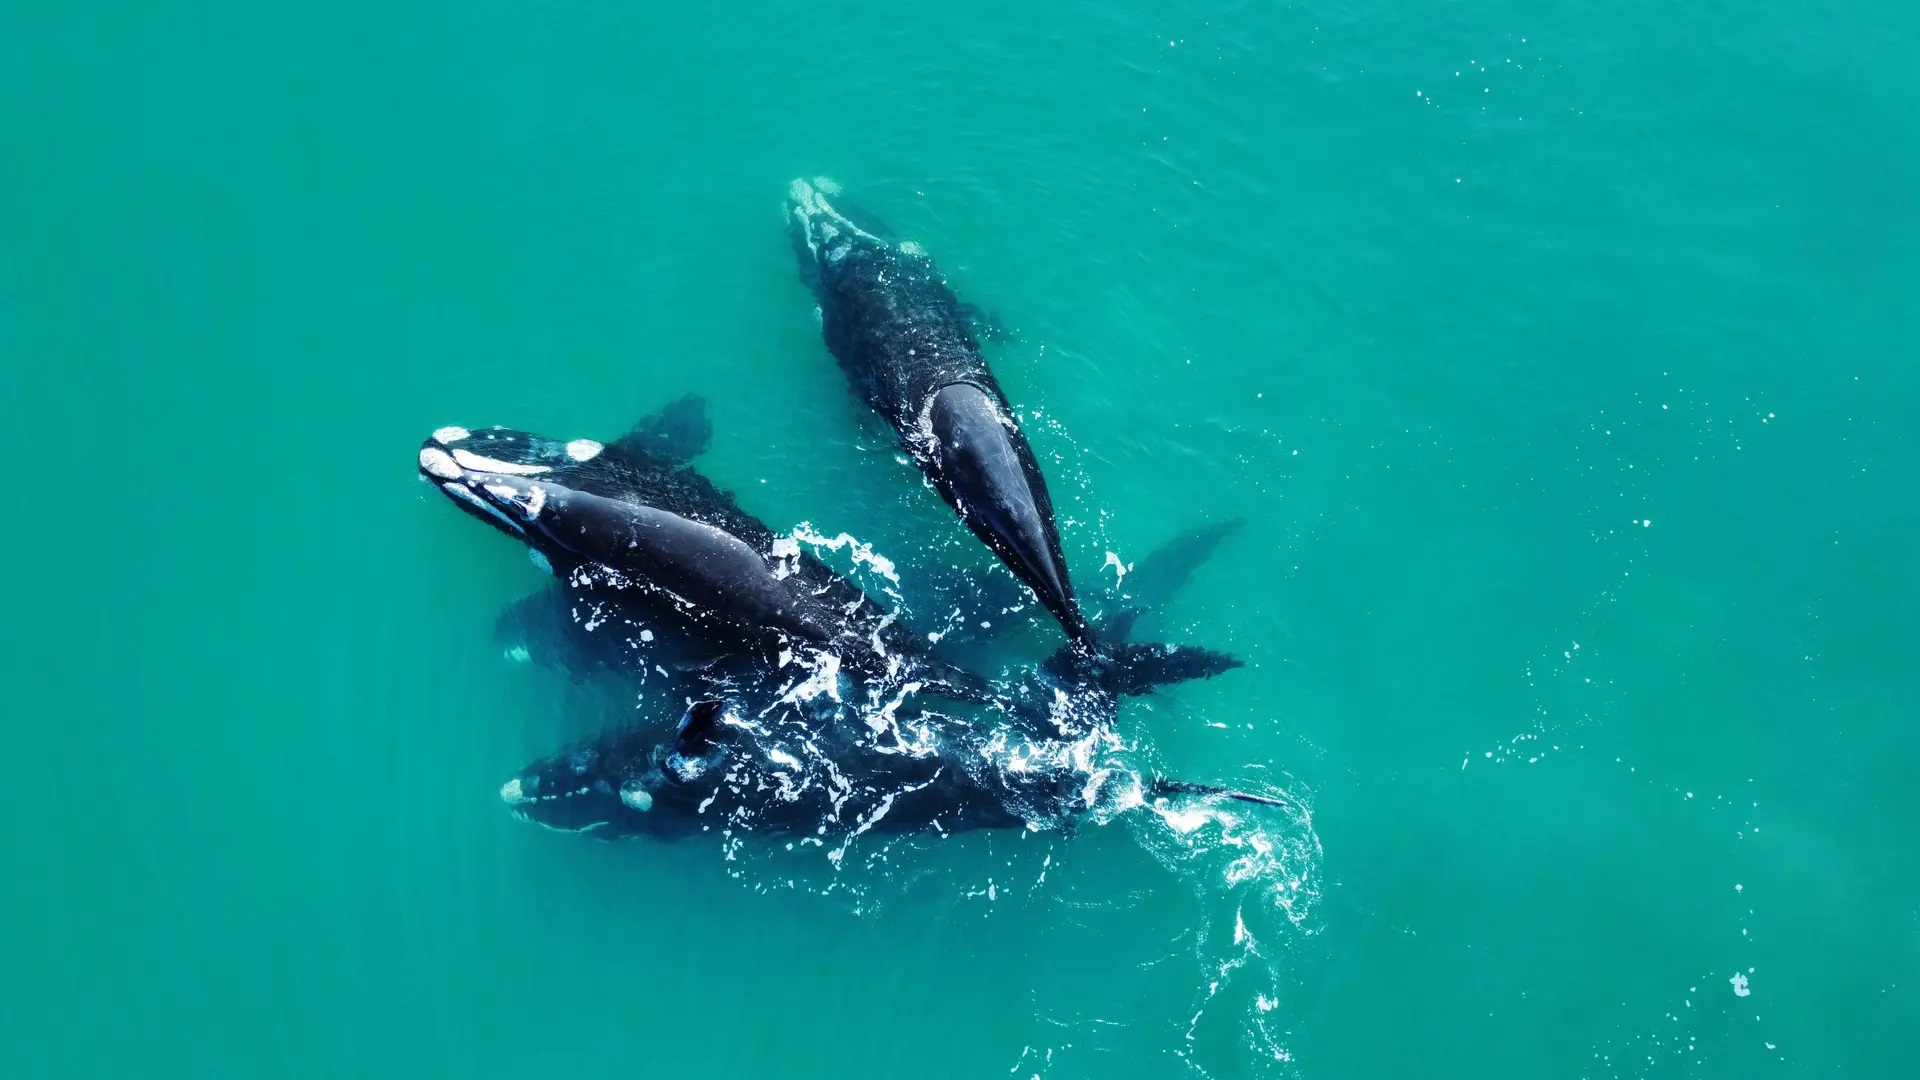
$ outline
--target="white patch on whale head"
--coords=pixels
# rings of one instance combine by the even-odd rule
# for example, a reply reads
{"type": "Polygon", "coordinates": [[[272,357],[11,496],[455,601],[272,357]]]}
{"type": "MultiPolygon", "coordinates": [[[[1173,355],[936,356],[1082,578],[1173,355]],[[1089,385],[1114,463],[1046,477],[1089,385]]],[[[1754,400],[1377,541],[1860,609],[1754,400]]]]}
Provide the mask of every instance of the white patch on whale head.
{"type": "Polygon", "coordinates": [[[591,460],[602,452],[604,448],[602,444],[594,440],[582,438],[574,440],[566,444],[565,450],[569,458],[578,462],[585,462],[591,460]]]}
{"type": "Polygon", "coordinates": [[[514,778],[503,784],[499,790],[500,798],[510,806],[515,806],[536,801],[533,797],[523,794],[520,778],[514,778]]]}
{"type": "Polygon", "coordinates": [[[819,256],[818,243],[810,224],[808,217],[803,209],[797,208],[792,213],[801,226],[803,239],[807,246],[810,254],[817,260],[819,256]]]}
{"type": "Polygon", "coordinates": [[[488,484],[484,486],[488,492],[504,501],[512,502],[522,509],[528,520],[537,519],[544,506],[546,495],[545,489],[537,485],[529,485],[524,494],[518,489],[509,486],[488,484]]]}
{"type": "Polygon", "coordinates": [[[570,828],[554,825],[534,817],[524,811],[513,810],[512,813],[516,820],[538,826],[551,832],[573,835],[586,834],[607,826],[608,822],[602,821],[589,823],[578,828],[570,828]]]}
{"type": "Polygon", "coordinates": [[[900,251],[909,255],[920,256],[925,254],[924,250],[917,242],[911,241],[903,241],[898,246],[900,251]]]}
{"type": "Polygon", "coordinates": [[[490,503],[474,494],[461,484],[449,481],[441,483],[442,489],[451,496],[472,504],[503,523],[516,532],[524,534],[524,530],[519,523],[512,520],[502,513],[490,503]]]}
{"type": "Polygon", "coordinates": [[[650,810],[653,803],[653,799],[650,793],[643,788],[635,787],[622,787],[619,797],[622,803],[633,810],[644,812],[650,810]]]}
{"type": "Polygon", "coordinates": [[[524,644],[518,644],[508,648],[504,652],[505,658],[516,663],[527,663],[532,659],[529,649],[524,644]]]}
{"type": "Polygon", "coordinates": [[[467,439],[471,434],[469,430],[458,426],[446,426],[435,430],[432,435],[434,440],[442,444],[447,444],[467,439]]]}
{"type": "Polygon", "coordinates": [[[443,450],[436,447],[423,447],[419,453],[419,466],[423,472],[442,479],[457,480],[464,474],[453,458],[443,450]]]}
{"type": "Polygon", "coordinates": [[[538,465],[526,465],[500,461],[475,454],[463,449],[456,448],[452,452],[454,460],[467,469],[474,471],[495,473],[505,475],[539,475],[551,471],[550,467],[538,465]]]}
{"type": "Polygon", "coordinates": [[[816,177],[810,185],[806,180],[795,180],[790,185],[788,195],[794,206],[793,214],[801,221],[806,230],[809,247],[817,252],[815,233],[827,241],[837,238],[842,230],[882,247],[886,242],[862,229],[844,215],[835,210],[825,196],[838,196],[841,190],[838,184],[827,178],[816,177]],[[816,219],[831,218],[832,225],[816,219]]]}
{"type": "MultiPolygon", "coordinates": [[[[528,552],[529,558],[533,565],[543,573],[552,576],[553,568],[549,559],[537,549],[529,547],[528,552]]],[[[525,659],[525,648],[521,647],[522,659],[525,659]]]]}

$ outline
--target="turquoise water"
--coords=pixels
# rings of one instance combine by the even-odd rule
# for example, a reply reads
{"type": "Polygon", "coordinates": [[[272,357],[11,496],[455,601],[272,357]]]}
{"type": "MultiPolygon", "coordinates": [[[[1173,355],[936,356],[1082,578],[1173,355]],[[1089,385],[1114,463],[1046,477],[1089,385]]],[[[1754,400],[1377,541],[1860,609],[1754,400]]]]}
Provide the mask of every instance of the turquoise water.
{"type": "MultiPolygon", "coordinates": [[[[1915,682],[1920,377],[1912,364],[1920,258],[1920,14],[1885,0],[1862,5],[766,4],[714,14],[696,5],[13,6],[0,16],[0,390],[9,406],[12,601],[0,1048],[11,1076],[1303,1076],[1904,1076],[1920,1043],[1915,682]],[[822,345],[780,225],[789,180],[834,176],[1017,333],[989,353],[1060,493],[1070,565],[1088,595],[1179,529],[1236,516],[1248,522],[1159,617],[1159,634],[1235,650],[1247,668],[1129,706],[1123,721],[1181,777],[1276,786],[1313,807],[1243,841],[1143,815],[1062,837],[980,833],[842,870],[769,848],[729,864],[712,844],[607,846],[514,823],[494,797],[501,779],[582,729],[589,693],[505,662],[489,637],[495,612],[539,583],[523,556],[415,482],[414,448],[443,423],[607,436],[681,392],[708,397],[717,435],[701,466],[774,527],[852,533],[924,577],[991,570],[847,391],[822,345]]],[[[1050,640],[1038,624],[1007,639],[1037,657],[1050,640]]]]}

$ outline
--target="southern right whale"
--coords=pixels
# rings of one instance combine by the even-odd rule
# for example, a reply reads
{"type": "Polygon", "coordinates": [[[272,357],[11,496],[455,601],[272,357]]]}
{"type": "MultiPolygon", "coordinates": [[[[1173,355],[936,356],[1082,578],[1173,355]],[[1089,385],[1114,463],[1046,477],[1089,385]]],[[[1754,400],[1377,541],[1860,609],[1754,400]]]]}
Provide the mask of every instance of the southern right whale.
{"type": "MultiPolygon", "coordinates": [[[[1062,663],[1064,650],[1008,692],[1006,707],[980,715],[931,710],[898,698],[885,706],[851,710],[791,700],[752,685],[691,702],[670,735],[662,738],[657,724],[613,730],[531,763],[501,785],[500,796],[517,818],[552,829],[605,839],[689,836],[708,829],[845,837],[867,831],[902,832],[925,828],[951,832],[980,828],[1067,828],[1084,813],[1120,810],[1147,801],[1187,794],[1286,807],[1286,800],[1163,777],[1130,765],[1112,727],[1121,697],[1145,691],[1133,681],[1149,665],[1062,663]]],[[[1237,522],[1186,532],[1142,561],[1162,581],[1164,599],[1237,522]]],[[[1176,665],[1158,668],[1166,683],[1212,675],[1221,656],[1190,649],[1176,665]]],[[[1108,630],[1114,644],[1123,644],[1133,622],[1130,616],[1108,630]]]]}
{"type": "Polygon", "coordinates": [[[547,641],[561,661],[642,672],[669,655],[679,671],[752,678],[803,653],[830,654],[853,675],[869,680],[920,680],[929,690],[977,703],[994,697],[983,679],[935,655],[921,634],[789,537],[781,537],[687,463],[711,437],[700,399],[684,397],[611,444],[589,439],[564,441],[510,428],[443,427],[422,443],[418,456],[419,474],[463,511],[524,544],[536,565],[556,577],[562,595],[515,605],[503,621],[552,615],[568,619],[573,628],[547,641]]]}
{"type": "MultiPolygon", "coordinates": [[[[419,474],[462,510],[524,544],[535,563],[556,578],[558,594],[521,600],[504,613],[495,631],[522,632],[508,654],[562,667],[581,680],[599,669],[640,676],[654,669],[679,684],[753,685],[797,659],[803,661],[789,682],[817,674],[828,688],[842,669],[873,695],[911,685],[954,701],[1009,707],[1007,690],[938,654],[900,613],[886,608],[789,537],[779,536],[688,463],[712,435],[699,398],[682,398],[610,444],[582,438],[567,442],[509,428],[441,428],[421,444],[419,474]]],[[[1081,680],[1107,679],[1124,695],[1142,695],[1167,684],[1211,676],[1241,665],[1229,654],[1198,647],[1126,642],[1123,629],[1093,653],[1070,644],[1047,660],[1044,669],[1081,680]]]]}
{"type": "Polygon", "coordinates": [[[1081,815],[1178,795],[1211,796],[1278,807],[1290,805],[1282,798],[1166,778],[1127,767],[1098,732],[1077,739],[1032,737],[997,729],[981,730],[931,715],[896,716],[878,733],[853,724],[825,724],[790,713],[757,716],[735,699],[703,699],[689,705],[670,738],[646,728],[617,731],[573,744],[520,770],[500,787],[500,797],[516,818],[552,829],[606,839],[687,837],[712,828],[811,836],[934,829],[947,833],[983,828],[1066,828],[1081,815]]]}
{"type": "Polygon", "coordinates": [[[795,180],[788,191],[788,221],[803,276],[818,298],[824,341],[860,398],[894,428],[900,443],[962,521],[1025,584],[1075,641],[1092,645],[1093,632],[1081,610],[1068,574],[1046,482],[1008,401],[981,354],[966,311],[931,258],[912,242],[895,242],[877,222],[859,224],[828,201],[839,192],[828,180],[795,180]]]}

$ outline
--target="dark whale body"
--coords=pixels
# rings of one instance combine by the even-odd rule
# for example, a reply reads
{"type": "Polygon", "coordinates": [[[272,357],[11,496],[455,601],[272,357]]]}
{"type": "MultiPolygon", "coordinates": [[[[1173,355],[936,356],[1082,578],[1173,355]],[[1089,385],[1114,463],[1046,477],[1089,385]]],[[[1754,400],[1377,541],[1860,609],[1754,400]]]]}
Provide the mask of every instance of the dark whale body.
{"type": "Polygon", "coordinates": [[[668,839],[690,836],[718,822],[768,834],[815,834],[836,824],[891,832],[938,824],[948,830],[1018,826],[1023,820],[966,768],[973,758],[955,738],[942,752],[887,752],[847,724],[822,724],[786,710],[773,719],[750,717],[736,701],[711,699],[690,706],[673,736],[662,739],[655,726],[606,734],[571,746],[530,765],[503,785],[499,794],[516,817],[553,829],[612,839],[646,836],[668,839]],[[840,776],[837,784],[826,781],[829,768],[840,776]]]}
{"type": "Polygon", "coordinates": [[[754,677],[761,669],[784,666],[797,650],[832,652],[855,677],[876,679],[907,675],[959,700],[980,701],[989,696],[979,678],[933,656],[921,637],[852,582],[742,509],[733,498],[688,464],[711,437],[700,400],[684,397],[610,445],[584,439],[565,442],[514,429],[442,428],[420,446],[419,474],[466,512],[525,544],[534,560],[557,578],[560,595],[522,601],[503,616],[503,623],[559,615],[571,625],[548,637],[562,664],[641,672],[669,657],[678,672],[706,670],[720,678],[754,677]]]}
{"type": "Polygon", "coordinates": [[[1090,630],[1068,576],[1047,484],[1009,403],[980,352],[968,315],[933,261],[914,244],[896,242],[876,223],[858,224],[828,201],[838,191],[825,181],[795,181],[788,194],[789,223],[804,280],[812,287],[820,306],[823,338],[858,396],[893,427],[903,447],[967,527],[1026,585],[1075,641],[1090,641],[1090,630]]]}
{"type": "MultiPolygon", "coordinates": [[[[1068,734],[973,722],[924,711],[891,713],[873,723],[825,720],[784,704],[751,712],[752,698],[698,700],[686,711],[673,735],[663,740],[652,727],[610,733],[578,743],[527,767],[500,787],[501,798],[518,818],[553,829],[611,839],[644,836],[668,839],[689,836],[718,825],[762,834],[812,835],[933,830],[949,833],[984,828],[1064,828],[1087,812],[1181,793],[1285,807],[1283,799],[1138,774],[1106,754],[1113,742],[1103,723],[1081,730],[1075,722],[1059,724],[1068,734]]],[[[1082,689],[1063,693],[1081,715],[1111,706],[1116,696],[1082,689]]]]}
{"type": "MultiPolygon", "coordinates": [[[[1135,648],[1151,655],[1139,663],[1091,663],[1064,648],[984,715],[949,714],[916,707],[823,711],[745,684],[724,697],[694,702],[669,738],[660,737],[657,725],[609,732],[532,763],[500,788],[501,797],[517,817],[552,829],[610,839],[642,836],[681,838],[715,827],[759,833],[850,836],[863,832],[1068,827],[1080,814],[1173,795],[1217,796],[1282,806],[1283,800],[1139,774],[1113,758],[1111,727],[1121,697],[1151,690],[1140,673],[1154,670],[1160,683],[1210,676],[1238,663],[1221,654],[1155,645],[1127,646],[1132,615],[1106,628],[1117,656],[1135,648]]],[[[1184,533],[1141,562],[1172,591],[1237,523],[1184,533]]]]}

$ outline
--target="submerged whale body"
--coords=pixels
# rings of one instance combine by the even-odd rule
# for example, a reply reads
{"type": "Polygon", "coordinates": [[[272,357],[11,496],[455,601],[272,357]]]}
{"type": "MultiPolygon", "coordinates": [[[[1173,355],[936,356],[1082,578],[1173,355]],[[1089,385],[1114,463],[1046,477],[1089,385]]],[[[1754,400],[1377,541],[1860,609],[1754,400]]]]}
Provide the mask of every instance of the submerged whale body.
{"type": "Polygon", "coordinates": [[[828,201],[837,191],[825,181],[794,181],[788,199],[789,224],[804,281],[813,288],[820,307],[823,337],[858,396],[894,428],[903,447],[967,527],[1026,585],[1076,642],[1091,636],[1069,578],[1046,482],[1010,406],[980,352],[967,312],[932,260],[914,244],[895,242],[871,221],[862,226],[828,201]]]}
{"type": "Polygon", "coordinates": [[[962,766],[976,763],[955,738],[941,752],[913,732],[916,721],[909,717],[899,747],[890,750],[854,723],[823,721],[798,708],[780,707],[770,717],[750,715],[738,700],[697,701],[684,715],[671,737],[663,740],[652,725],[580,742],[526,767],[501,787],[500,796],[516,818],[552,829],[614,839],[641,836],[673,838],[695,834],[714,822],[765,833],[816,833],[837,824],[889,831],[938,823],[949,830],[1016,826],[1023,820],[962,766]]]}
{"type": "MultiPolygon", "coordinates": [[[[1128,662],[1089,663],[1069,646],[1001,695],[994,708],[968,716],[904,705],[904,697],[882,707],[816,707],[760,686],[736,685],[728,696],[694,702],[667,740],[648,729],[610,732],[531,764],[503,785],[499,793],[516,817],[552,829],[605,838],[687,836],[717,825],[750,832],[813,834],[1065,826],[1081,815],[1181,793],[1280,805],[1280,800],[1140,774],[1116,760],[1112,727],[1120,697],[1239,666],[1232,657],[1206,650],[1126,643],[1137,608],[1106,628],[1116,656],[1147,653],[1128,662]]],[[[1141,562],[1176,588],[1231,526],[1185,532],[1141,562]]]]}
{"type": "Polygon", "coordinates": [[[499,795],[516,818],[555,830],[612,839],[646,836],[668,839],[690,836],[716,826],[764,834],[850,835],[935,829],[948,833],[984,828],[1062,828],[1084,814],[1174,795],[1213,796],[1272,806],[1288,806],[1284,799],[1147,775],[1128,768],[1114,755],[1119,743],[1102,727],[1071,738],[968,723],[929,712],[890,716],[881,724],[826,722],[787,706],[752,714],[736,699],[709,699],[693,702],[667,740],[645,729],[611,733],[578,743],[530,765],[503,784],[499,795]]]}
{"type": "Polygon", "coordinates": [[[502,626],[522,625],[557,665],[643,672],[668,657],[678,671],[711,670],[729,675],[784,664],[798,652],[833,655],[853,675],[877,680],[910,674],[935,691],[973,702],[990,696],[979,678],[932,655],[923,637],[789,537],[780,537],[687,463],[705,447],[711,433],[698,399],[686,398],[636,426],[628,436],[607,444],[587,439],[563,441],[509,428],[441,428],[420,445],[419,474],[462,510],[525,545],[534,563],[557,578],[559,594],[520,601],[502,617],[502,626]],[[557,632],[542,634],[531,623],[544,615],[565,621],[557,632]]]}

